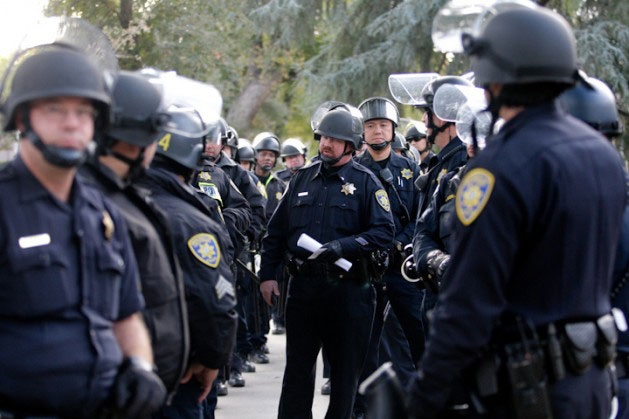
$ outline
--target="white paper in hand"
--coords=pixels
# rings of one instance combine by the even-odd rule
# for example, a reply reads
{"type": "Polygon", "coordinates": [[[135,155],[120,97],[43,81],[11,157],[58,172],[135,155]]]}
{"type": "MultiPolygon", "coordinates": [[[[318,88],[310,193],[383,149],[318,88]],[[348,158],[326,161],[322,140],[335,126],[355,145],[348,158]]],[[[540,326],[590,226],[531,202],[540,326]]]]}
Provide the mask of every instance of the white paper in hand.
{"type": "MultiPolygon", "coordinates": [[[[302,233],[298,240],[297,245],[302,248],[313,253],[309,258],[310,260],[314,259],[322,253],[322,244],[316,240],[304,233],[302,233]]],[[[339,258],[335,263],[335,265],[346,271],[349,271],[353,263],[343,258],[339,258]]]]}

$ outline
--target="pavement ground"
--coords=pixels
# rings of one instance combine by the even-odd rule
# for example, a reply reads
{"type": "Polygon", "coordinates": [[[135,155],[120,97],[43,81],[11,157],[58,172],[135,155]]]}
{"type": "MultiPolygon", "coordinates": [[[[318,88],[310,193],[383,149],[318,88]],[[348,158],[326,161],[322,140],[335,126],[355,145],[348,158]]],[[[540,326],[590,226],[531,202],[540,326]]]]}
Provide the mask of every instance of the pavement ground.
{"type": "MultiPolygon", "coordinates": [[[[256,373],[243,373],[246,382],[245,387],[239,388],[229,387],[229,395],[219,397],[215,415],[216,419],[272,419],[277,418],[278,408],[285,362],[285,335],[277,335],[269,334],[267,344],[270,352],[268,356],[271,361],[267,364],[256,364],[256,373]]],[[[321,355],[318,355],[314,398],[312,411],[314,419],[323,419],[328,406],[329,396],[321,396],[320,389],[325,381],[322,377],[322,362],[321,355]]]]}

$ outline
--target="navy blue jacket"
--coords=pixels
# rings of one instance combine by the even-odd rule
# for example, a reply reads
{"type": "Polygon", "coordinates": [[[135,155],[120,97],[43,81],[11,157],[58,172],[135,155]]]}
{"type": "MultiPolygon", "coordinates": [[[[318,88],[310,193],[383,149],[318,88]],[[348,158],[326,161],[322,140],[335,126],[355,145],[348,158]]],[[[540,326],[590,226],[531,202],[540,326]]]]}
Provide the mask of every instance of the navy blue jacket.
{"type": "Polygon", "coordinates": [[[95,411],[107,398],[123,356],[113,331],[113,323],[142,310],[144,302],[138,289],[139,277],[125,222],[113,204],[106,200],[100,192],[76,178],[69,203],[60,202],[41,185],[18,157],[0,171],[0,253],[0,398],[4,405],[34,413],[72,417],[95,417],[95,411]]]}
{"type": "Polygon", "coordinates": [[[444,404],[456,377],[490,341],[497,322],[503,314],[519,315],[538,326],[560,320],[595,318],[609,312],[612,270],[626,198],[624,169],[618,154],[606,139],[583,123],[567,115],[551,102],[526,109],[508,122],[482,152],[469,163],[469,168],[458,189],[456,199],[457,217],[451,263],[435,310],[428,345],[422,361],[422,376],[418,377],[413,390],[418,415],[429,417],[444,404]]]}
{"type": "MultiPolygon", "coordinates": [[[[324,175],[320,161],[300,169],[292,179],[289,187],[269,222],[268,229],[262,243],[262,260],[259,275],[262,281],[275,279],[275,272],[283,261],[287,251],[295,256],[305,261],[311,253],[297,246],[300,234],[305,233],[323,244],[333,240],[339,240],[345,259],[359,259],[375,249],[390,249],[393,240],[394,226],[386,193],[373,173],[358,163],[351,160],[336,173],[328,176],[324,175]]],[[[358,268],[353,264],[350,274],[358,268]]]]}

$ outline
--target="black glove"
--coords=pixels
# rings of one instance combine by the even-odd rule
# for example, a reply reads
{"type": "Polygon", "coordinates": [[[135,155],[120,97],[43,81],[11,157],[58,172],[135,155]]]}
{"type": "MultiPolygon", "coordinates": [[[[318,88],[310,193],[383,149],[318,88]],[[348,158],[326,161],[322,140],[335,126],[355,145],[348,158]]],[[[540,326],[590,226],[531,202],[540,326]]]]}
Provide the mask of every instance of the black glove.
{"type": "Polygon", "coordinates": [[[137,357],[128,357],[121,365],[114,383],[113,391],[113,406],[123,417],[131,419],[136,418],[148,418],[164,404],[166,397],[166,390],[160,378],[154,373],[150,364],[146,361],[137,357]]]}
{"type": "Polygon", "coordinates": [[[314,259],[320,262],[327,263],[333,263],[338,259],[342,258],[342,248],[340,244],[337,240],[334,240],[324,244],[321,249],[321,253],[314,259]]]}
{"type": "Polygon", "coordinates": [[[450,262],[450,255],[443,252],[439,250],[431,250],[427,255],[427,270],[436,280],[441,281],[445,272],[449,266],[450,262]]]}

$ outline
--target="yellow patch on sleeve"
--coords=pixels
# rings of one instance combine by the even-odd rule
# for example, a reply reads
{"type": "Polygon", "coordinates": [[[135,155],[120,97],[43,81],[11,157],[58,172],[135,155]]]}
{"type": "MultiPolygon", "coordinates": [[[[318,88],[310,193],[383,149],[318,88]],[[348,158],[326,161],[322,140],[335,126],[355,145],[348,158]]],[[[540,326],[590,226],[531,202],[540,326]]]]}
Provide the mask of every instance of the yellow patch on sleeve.
{"type": "Polygon", "coordinates": [[[187,242],[189,250],[190,250],[194,257],[207,266],[214,268],[218,267],[221,257],[219,245],[215,236],[208,233],[200,233],[191,237],[187,242]]]}
{"type": "Polygon", "coordinates": [[[457,217],[463,225],[468,226],[475,221],[477,217],[481,214],[491,195],[495,180],[494,175],[486,169],[476,168],[470,171],[463,179],[457,191],[456,198],[456,209],[457,217]]]}
{"type": "Polygon", "coordinates": [[[375,192],[375,196],[379,204],[386,212],[390,212],[390,204],[387,193],[384,189],[380,189],[375,192]]]}

